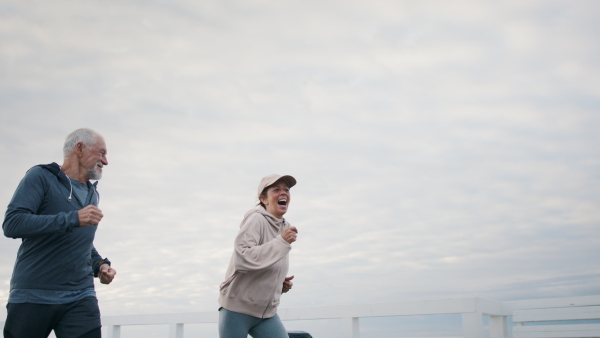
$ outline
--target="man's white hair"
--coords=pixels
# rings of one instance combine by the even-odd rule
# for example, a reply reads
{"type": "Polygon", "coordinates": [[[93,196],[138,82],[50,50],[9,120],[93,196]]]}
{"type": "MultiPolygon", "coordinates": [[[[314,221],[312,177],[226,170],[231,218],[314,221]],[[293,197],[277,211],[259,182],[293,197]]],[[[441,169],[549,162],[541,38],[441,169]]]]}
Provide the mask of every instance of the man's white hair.
{"type": "Polygon", "coordinates": [[[100,135],[93,130],[88,128],[81,128],[74,131],[68,135],[65,141],[63,148],[63,153],[65,158],[69,156],[74,149],[77,143],[82,142],[89,150],[97,141],[97,136],[100,135]]]}

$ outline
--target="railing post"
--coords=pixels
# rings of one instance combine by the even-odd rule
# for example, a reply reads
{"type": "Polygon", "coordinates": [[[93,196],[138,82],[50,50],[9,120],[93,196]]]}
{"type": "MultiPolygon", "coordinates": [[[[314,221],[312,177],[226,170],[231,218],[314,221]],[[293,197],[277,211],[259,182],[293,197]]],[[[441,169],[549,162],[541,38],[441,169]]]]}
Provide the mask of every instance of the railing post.
{"type": "Polygon", "coordinates": [[[183,338],[184,336],[184,324],[182,323],[172,323],[171,322],[169,331],[170,329],[169,337],[172,338],[183,338]]]}
{"type": "Polygon", "coordinates": [[[354,317],[350,318],[344,318],[342,319],[343,323],[343,332],[344,330],[342,337],[345,338],[360,338],[359,325],[359,318],[357,317],[354,317]]]}
{"type": "Polygon", "coordinates": [[[112,320],[109,318],[105,317],[101,317],[101,331],[102,335],[107,337],[108,338],[120,338],[120,325],[114,325],[112,320]]]}
{"type": "Polygon", "coordinates": [[[489,316],[490,320],[490,337],[493,338],[507,338],[508,336],[507,327],[506,316],[489,316]]]}
{"type": "Polygon", "coordinates": [[[473,312],[471,313],[462,313],[463,334],[465,338],[479,338],[483,337],[483,317],[482,313],[478,312],[473,312]]]}
{"type": "Polygon", "coordinates": [[[110,324],[105,326],[106,328],[107,334],[107,338],[120,338],[120,325],[114,325],[110,324]]]}

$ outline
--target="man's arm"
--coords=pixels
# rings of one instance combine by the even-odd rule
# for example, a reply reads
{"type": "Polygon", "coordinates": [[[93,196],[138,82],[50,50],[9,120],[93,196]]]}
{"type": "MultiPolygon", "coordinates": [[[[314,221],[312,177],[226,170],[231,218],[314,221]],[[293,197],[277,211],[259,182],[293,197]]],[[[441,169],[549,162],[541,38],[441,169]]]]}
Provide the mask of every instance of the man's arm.
{"type": "Polygon", "coordinates": [[[77,211],[63,212],[59,212],[53,215],[37,215],[38,211],[44,202],[45,194],[45,189],[49,188],[47,182],[44,182],[43,169],[39,167],[34,167],[28,171],[19,184],[8,206],[2,227],[6,237],[15,238],[19,238],[36,237],[62,231],[66,232],[71,231],[80,224],[77,211]]]}

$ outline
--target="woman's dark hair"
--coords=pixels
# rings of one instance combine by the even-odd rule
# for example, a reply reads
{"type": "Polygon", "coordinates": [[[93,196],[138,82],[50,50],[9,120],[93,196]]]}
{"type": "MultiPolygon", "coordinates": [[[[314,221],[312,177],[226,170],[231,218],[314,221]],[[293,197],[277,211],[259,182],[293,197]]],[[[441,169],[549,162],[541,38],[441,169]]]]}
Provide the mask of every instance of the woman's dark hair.
{"type": "Polygon", "coordinates": [[[267,190],[268,190],[270,186],[265,188],[264,188],[262,192],[260,193],[259,197],[259,201],[257,205],[263,207],[266,211],[266,207],[265,205],[261,200],[262,198],[266,198],[267,196],[267,190]]]}

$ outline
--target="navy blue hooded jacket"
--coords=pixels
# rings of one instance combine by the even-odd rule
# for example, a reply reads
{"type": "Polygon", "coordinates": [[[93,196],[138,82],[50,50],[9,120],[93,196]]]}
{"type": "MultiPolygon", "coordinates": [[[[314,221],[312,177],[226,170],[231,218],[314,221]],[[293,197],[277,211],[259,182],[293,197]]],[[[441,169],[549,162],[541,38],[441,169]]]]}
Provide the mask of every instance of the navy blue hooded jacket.
{"type": "Polygon", "coordinates": [[[88,181],[89,193],[85,201],[80,201],[73,196],[70,179],[60,169],[59,164],[54,163],[46,165],[38,165],[29,170],[19,184],[7,209],[2,227],[6,237],[21,238],[22,242],[18,251],[10,285],[10,289],[78,290],[94,286],[92,277],[97,276],[100,265],[109,261],[101,258],[93,246],[93,242],[97,226],[79,227],[78,211],[88,205],[97,205],[99,200],[95,185],[88,181]]]}

